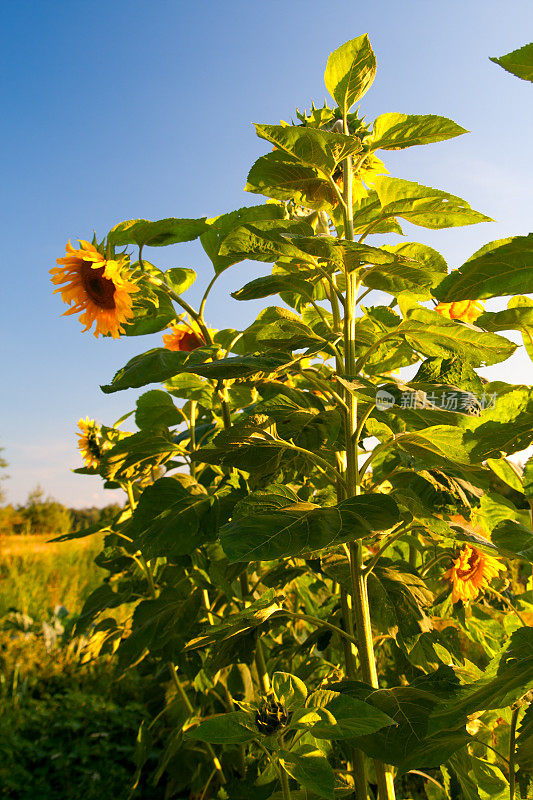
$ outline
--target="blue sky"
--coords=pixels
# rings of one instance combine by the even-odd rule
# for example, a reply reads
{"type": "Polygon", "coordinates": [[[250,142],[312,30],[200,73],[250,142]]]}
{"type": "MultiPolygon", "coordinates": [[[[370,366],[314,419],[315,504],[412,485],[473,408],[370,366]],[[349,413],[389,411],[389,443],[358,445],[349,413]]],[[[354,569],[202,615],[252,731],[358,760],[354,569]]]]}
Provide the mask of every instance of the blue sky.
{"type": "MultiPolygon", "coordinates": [[[[295,110],[325,99],[323,72],[328,53],[345,41],[368,31],[378,58],[378,76],[361,109],[371,119],[386,111],[443,114],[463,125],[471,133],[446,143],[385,155],[390,173],[455,193],[498,222],[440,232],[409,228],[408,238],[436,246],[455,268],[486,241],[531,232],[533,213],[533,88],[488,61],[532,40],[533,6],[530,0],[447,0],[446,4],[420,0],[376,0],[365,5],[354,0],[284,0],[183,3],[179,0],[66,2],[59,0],[23,0],[4,6],[1,46],[4,74],[2,152],[4,157],[2,227],[2,337],[3,341],[0,444],[9,463],[8,500],[21,503],[37,482],[60,501],[77,507],[111,501],[98,480],[70,473],[79,463],[74,432],[78,418],[88,415],[109,424],[133,407],[138,391],[103,396],[99,389],[131,356],[160,344],[160,335],[114,341],[83,334],[76,317],[61,317],[64,308],[49,281],[48,270],[63,253],[66,239],[101,237],[123,219],[212,216],[258,200],[242,191],[249,166],[267,148],[255,135],[251,123],[290,120],[295,110]]],[[[259,265],[243,264],[225,274],[207,310],[212,327],[243,327],[254,319],[261,304],[234,302],[228,292],[267,270],[259,265]]],[[[211,267],[201,248],[195,243],[146,252],[159,267],[184,266],[197,268],[199,290],[211,276],[211,267]]],[[[489,372],[507,380],[531,383],[531,362],[517,355],[509,365],[489,372]]]]}

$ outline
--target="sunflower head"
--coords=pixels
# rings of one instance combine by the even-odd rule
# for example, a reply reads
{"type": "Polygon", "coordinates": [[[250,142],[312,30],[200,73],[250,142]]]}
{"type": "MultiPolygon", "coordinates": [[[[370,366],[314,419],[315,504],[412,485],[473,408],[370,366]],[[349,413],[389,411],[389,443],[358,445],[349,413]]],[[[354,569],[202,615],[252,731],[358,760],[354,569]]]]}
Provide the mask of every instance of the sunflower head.
{"type": "Polygon", "coordinates": [[[98,468],[102,454],[102,436],[100,426],[87,417],[84,419],[79,419],[78,426],[81,432],[77,433],[79,438],[78,447],[82,455],[85,466],[89,468],[98,468]]]}
{"type": "Polygon", "coordinates": [[[504,571],[505,567],[495,558],[486,554],[467,544],[461,550],[457,558],[453,561],[453,565],[442,576],[452,583],[452,600],[454,604],[460,600],[467,601],[476,599],[481,591],[485,589],[493,578],[497,577],[499,572],[504,571]]]}
{"type": "Polygon", "coordinates": [[[190,352],[205,344],[205,340],[197,326],[191,322],[180,324],[172,324],[169,333],[163,335],[164,347],[169,350],[190,352]]]}
{"type": "Polygon", "coordinates": [[[434,310],[438,313],[445,317],[471,323],[476,320],[484,310],[483,304],[479,301],[475,300],[465,300],[448,303],[439,303],[434,310]]]}
{"type": "Polygon", "coordinates": [[[56,260],[60,266],[50,270],[52,282],[59,287],[54,292],[60,292],[62,300],[72,306],[64,314],[80,314],[79,319],[85,326],[84,330],[88,330],[95,324],[94,335],[110,335],[115,338],[125,331],[121,325],[133,316],[131,295],[139,288],[127,278],[128,257],[123,255],[117,258],[107,259],[95,245],[79,239],[80,249],[74,248],[69,241],[66,247],[66,257],[56,260]]]}

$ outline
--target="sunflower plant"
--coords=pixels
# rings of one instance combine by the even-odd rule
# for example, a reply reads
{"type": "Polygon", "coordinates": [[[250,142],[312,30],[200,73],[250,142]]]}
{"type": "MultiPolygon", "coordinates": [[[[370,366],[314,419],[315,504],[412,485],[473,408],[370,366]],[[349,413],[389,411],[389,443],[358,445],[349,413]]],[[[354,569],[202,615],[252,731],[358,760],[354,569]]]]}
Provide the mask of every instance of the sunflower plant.
{"type": "Polygon", "coordinates": [[[136,781],[142,769],[153,769],[152,782],[165,784],[167,797],[276,798],[503,798],[527,791],[532,769],[533,728],[527,693],[533,688],[532,530],[533,462],[521,469],[509,458],[533,442],[533,394],[529,386],[482,379],[478,368],[505,362],[518,346],[501,332],[521,331],[526,345],[533,329],[533,304],[523,293],[533,292],[533,235],[489,243],[451,272],[441,253],[418,241],[387,242],[387,234],[402,234],[404,224],[432,230],[491,222],[458,196],[387,174],[386,151],[447,141],[466,132],[444,116],[385,113],[367,123],[358,106],[375,79],[376,59],[366,34],[343,44],[326,60],[325,83],[334,103],[299,113],[292,123],[255,125],[268,150],[251,167],[245,189],[267,200],[208,219],[126,220],[110,230],[103,244],[69,245],[52,279],[83,324],[106,336],[162,334],[160,345],[133,358],[102,388],[105,393],[146,387],[132,412],[137,430],[128,432],[81,419],[80,447],[86,471],[124,489],[128,503],[106,532],[105,546],[97,561],[110,575],[86,601],[77,630],[92,629],[95,651],[114,652],[120,669],[139,669],[153,688],[153,722],[138,732],[136,781]],[[264,263],[266,273],[232,292],[236,300],[265,299],[266,306],[245,330],[210,328],[206,315],[213,286],[224,271],[247,259],[264,263]],[[185,298],[197,275],[190,269],[159,270],[143,252],[198,238],[213,267],[198,309],[185,298]],[[486,311],[480,300],[510,295],[506,311],[486,311]],[[154,740],[164,747],[157,768],[149,761],[154,740]]]}

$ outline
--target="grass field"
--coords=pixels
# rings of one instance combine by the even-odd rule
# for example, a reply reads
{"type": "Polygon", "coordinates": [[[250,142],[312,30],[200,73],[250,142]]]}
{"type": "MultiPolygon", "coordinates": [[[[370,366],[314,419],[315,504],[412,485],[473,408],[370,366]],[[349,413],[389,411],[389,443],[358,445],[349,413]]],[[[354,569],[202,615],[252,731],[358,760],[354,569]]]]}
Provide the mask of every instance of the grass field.
{"type": "Polygon", "coordinates": [[[58,605],[64,605],[71,614],[79,613],[86,597],[101,582],[106,572],[94,564],[94,557],[101,547],[100,535],[59,543],[49,542],[46,536],[0,536],[0,618],[12,608],[37,620],[45,616],[58,605]]]}

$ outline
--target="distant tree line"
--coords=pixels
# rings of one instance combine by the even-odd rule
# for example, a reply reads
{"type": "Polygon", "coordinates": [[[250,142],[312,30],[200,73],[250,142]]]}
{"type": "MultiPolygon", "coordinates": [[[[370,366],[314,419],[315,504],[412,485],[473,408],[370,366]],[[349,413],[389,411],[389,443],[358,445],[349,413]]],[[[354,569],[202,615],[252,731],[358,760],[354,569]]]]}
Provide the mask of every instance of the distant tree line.
{"type": "Polygon", "coordinates": [[[96,524],[103,526],[114,518],[121,508],[118,504],[111,504],[102,508],[93,507],[80,509],[68,508],[50,497],[46,497],[43,489],[38,486],[29,493],[25,504],[15,506],[11,504],[0,507],[0,535],[29,535],[38,534],[54,536],[64,534],[76,530],[84,529],[96,524]]]}

